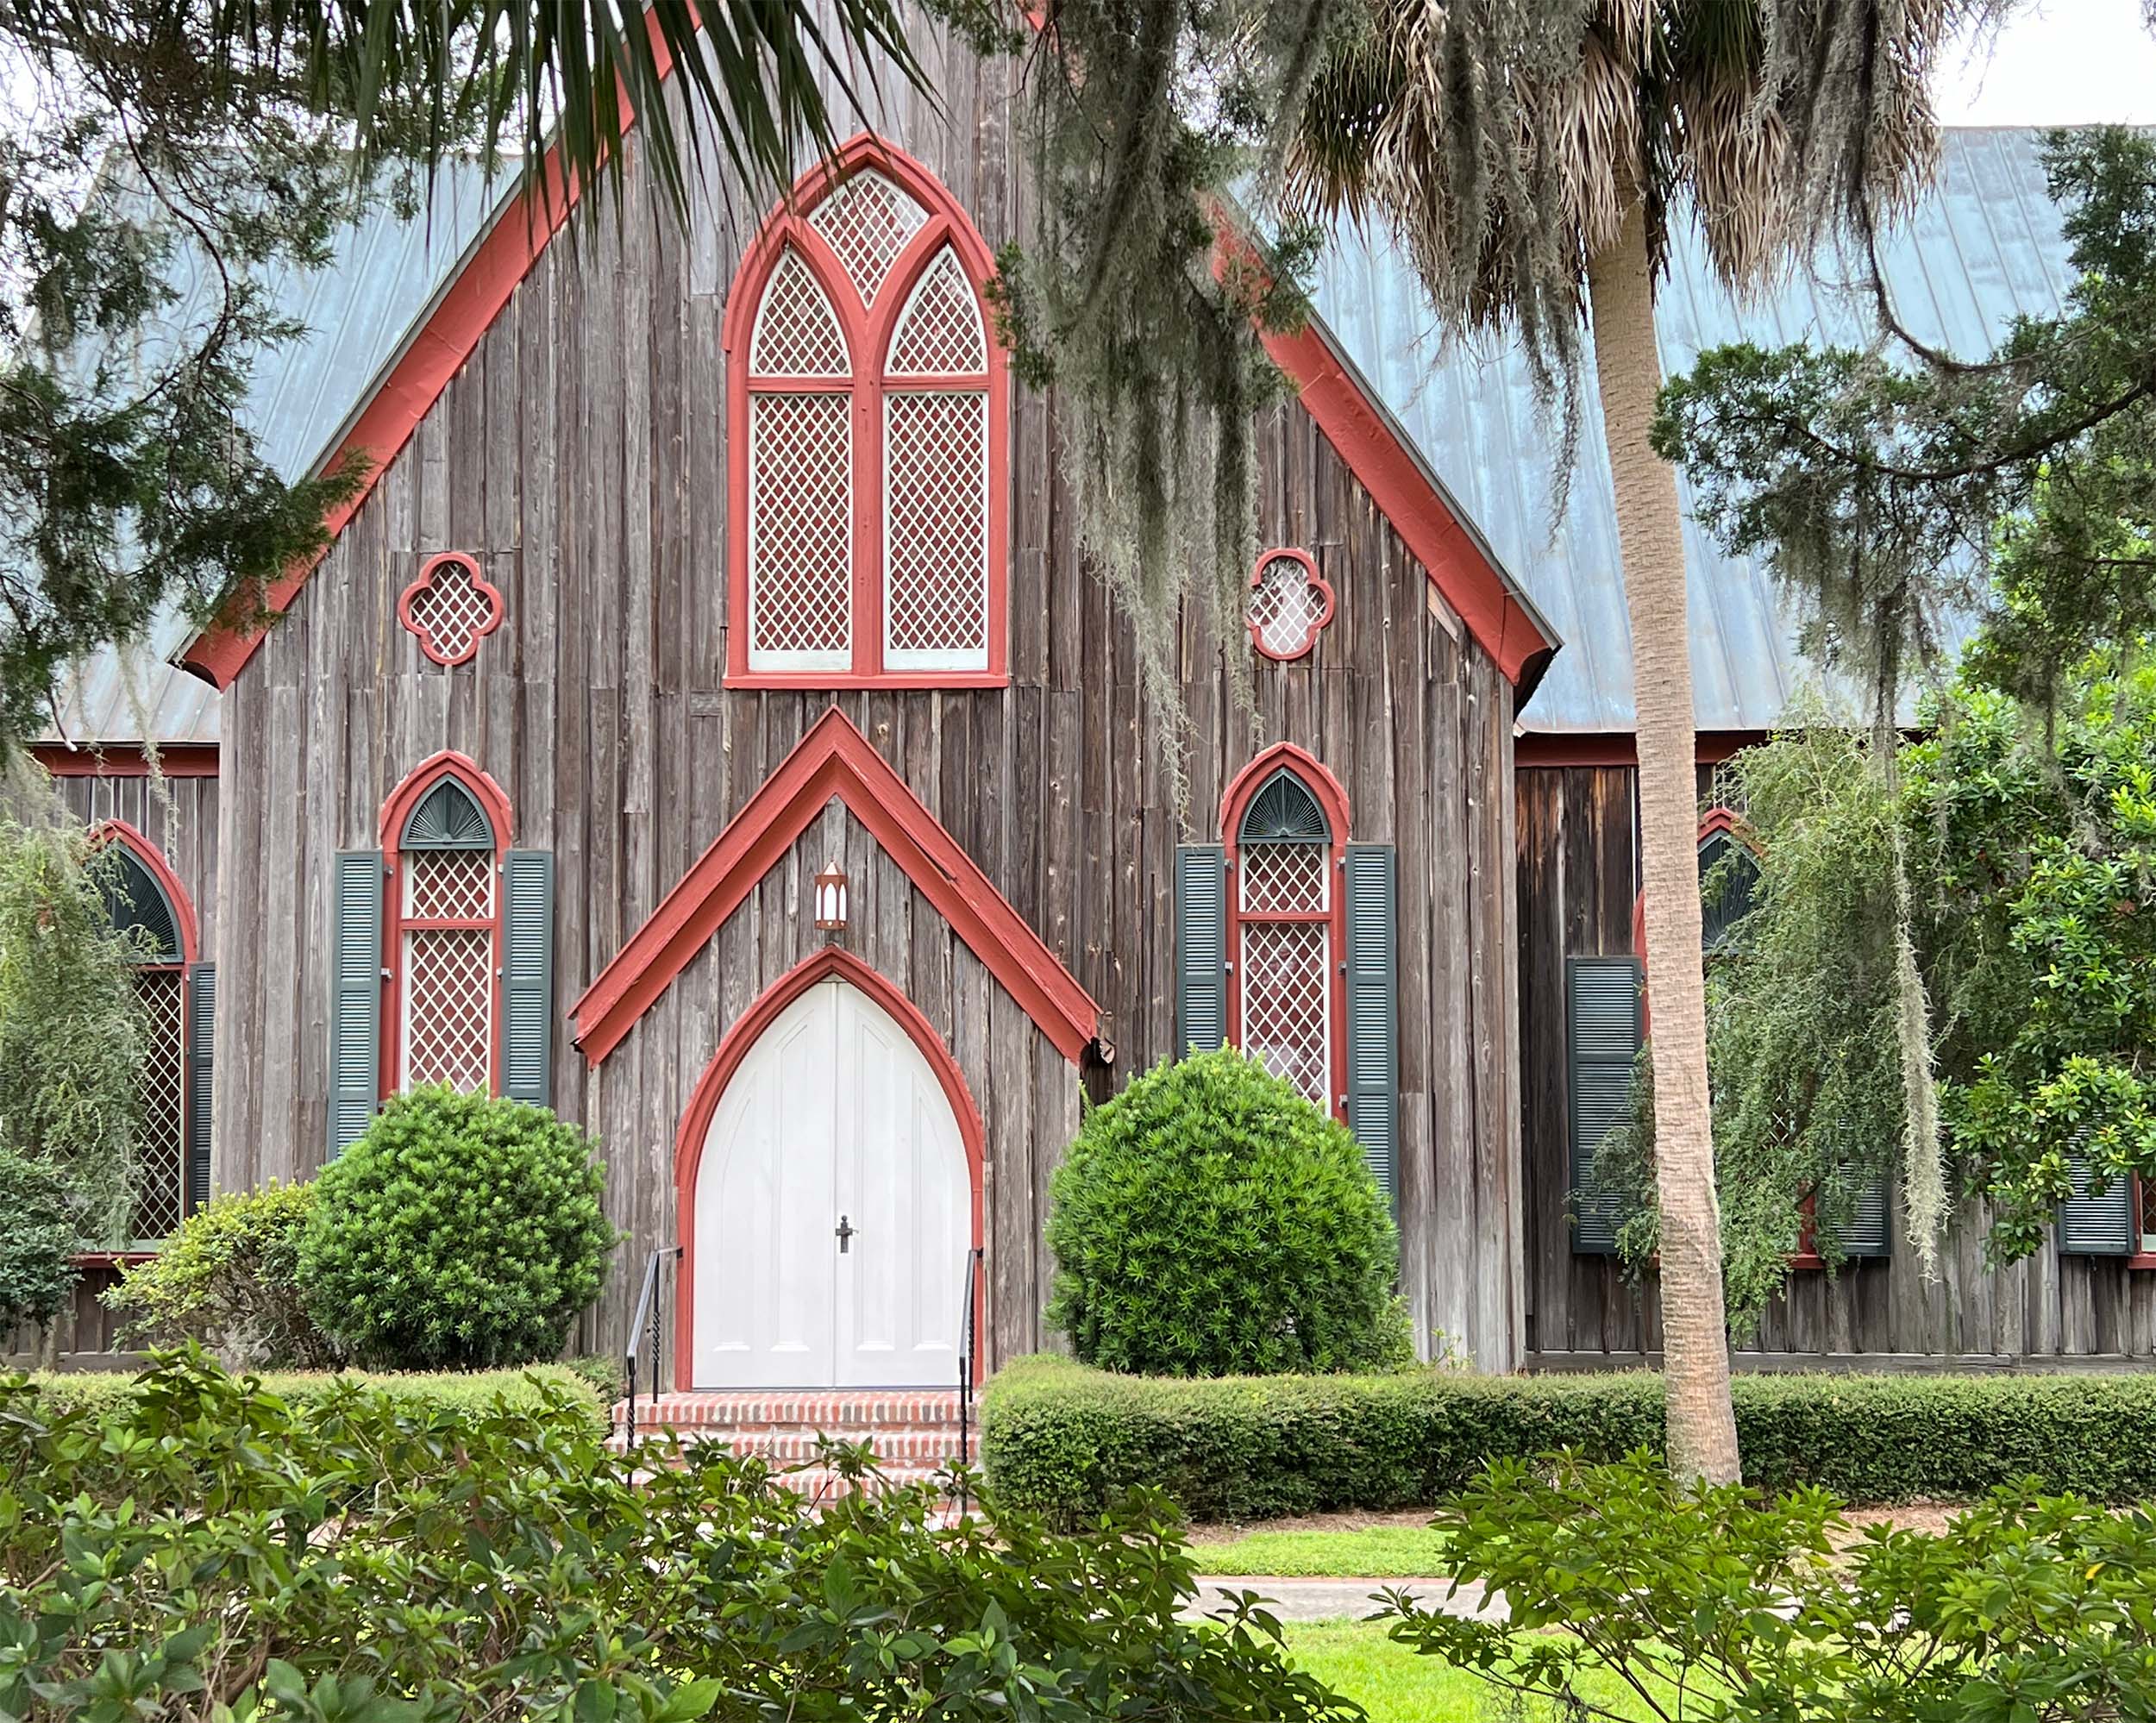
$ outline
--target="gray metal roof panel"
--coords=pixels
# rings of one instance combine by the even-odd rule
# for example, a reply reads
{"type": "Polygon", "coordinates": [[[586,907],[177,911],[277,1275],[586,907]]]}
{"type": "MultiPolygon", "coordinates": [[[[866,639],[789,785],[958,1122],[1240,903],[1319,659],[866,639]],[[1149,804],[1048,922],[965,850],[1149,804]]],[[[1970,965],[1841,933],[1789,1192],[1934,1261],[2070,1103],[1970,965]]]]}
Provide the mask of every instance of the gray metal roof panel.
{"type": "MultiPolygon", "coordinates": [[[[329,260],[317,270],[279,270],[267,279],[274,310],[307,332],[258,360],[242,417],[271,466],[289,479],[314,469],[333,452],[329,445],[399,352],[515,180],[513,170],[488,181],[474,163],[445,163],[423,206],[407,217],[384,204],[336,233],[329,260]]],[[[128,745],[148,732],[166,742],[214,742],[219,738],[217,690],[168,661],[192,632],[183,616],[160,617],[141,648],[125,655],[108,648],[73,667],[61,692],[59,723],[42,739],[128,745]]],[[[162,321],[184,330],[208,302],[212,287],[198,258],[183,254],[176,260],[174,279],[181,297],[162,321]]]]}
{"type": "MultiPolygon", "coordinates": [[[[1343,229],[1319,260],[1314,297],[1318,312],[1565,642],[1520,717],[1529,731],[1628,731],[1633,721],[1629,630],[1624,605],[1613,494],[1596,402],[1589,391],[1567,511],[1552,526],[1553,435],[1538,417],[1526,364],[1515,349],[1482,350],[1444,343],[1409,263],[1388,235],[1343,229]]],[[[1882,264],[1902,318],[1921,336],[1967,354],[1984,352],[2016,313],[2055,314],[2071,279],[2057,210],[2046,196],[2039,130],[1971,128],[1946,133],[1937,185],[1882,244],[1882,264]]],[[[1723,555],[1692,522],[1690,493],[1681,477],[1698,724],[1708,730],[1771,728],[1807,674],[1796,648],[1794,622],[1763,562],[1723,555]]],[[[1681,232],[1657,309],[1664,374],[1686,370],[1703,348],[1748,338],[1766,346],[1810,337],[1859,343],[1871,334],[1871,305],[1844,260],[1827,254],[1772,291],[1740,305],[1716,284],[1695,233],[1681,232]]]]}

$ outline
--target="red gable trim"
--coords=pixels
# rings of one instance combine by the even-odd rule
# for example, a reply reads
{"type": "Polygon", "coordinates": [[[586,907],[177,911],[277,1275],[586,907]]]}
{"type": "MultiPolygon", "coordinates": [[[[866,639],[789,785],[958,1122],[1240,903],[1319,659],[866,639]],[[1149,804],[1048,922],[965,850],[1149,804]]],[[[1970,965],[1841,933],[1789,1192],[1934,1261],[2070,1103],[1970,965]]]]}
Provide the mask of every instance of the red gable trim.
{"type": "Polygon", "coordinates": [[[841,711],[828,709],[570,1010],[577,1043],[594,1066],[607,1056],[834,797],[838,797],[1064,1056],[1075,1062],[1095,1036],[1099,1006],[841,711]]]}
{"type": "Polygon", "coordinates": [[[1269,356],[1298,386],[1302,404],[1441,593],[1510,682],[1517,686],[1536,660],[1554,651],[1558,642],[1550,639],[1431,482],[1425,470],[1313,323],[1295,335],[1261,333],[1269,356]]]}
{"type": "MultiPolygon", "coordinates": [[[[41,742],[32,745],[32,756],[54,777],[146,778],[150,775],[150,763],[136,744],[113,744],[111,752],[103,751],[96,743],[76,746],[41,742]]],[[[174,743],[163,744],[158,750],[159,770],[168,778],[213,778],[218,775],[218,745],[215,743],[174,743]]]]}
{"type": "MultiPolygon", "coordinates": [[[[1306,407],[1442,593],[1515,687],[1556,649],[1405,447],[1388,421],[1313,324],[1296,335],[1263,335],[1268,354],[1296,385],[1306,407]]],[[[552,151],[542,170],[547,196],[528,191],[510,201],[448,286],[411,344],[367,402],[330,468],[358,451],[373,463],[359,493],[327,514],[325,548],[272,584],[267,598],[273,612],[285,609],[464,363],[565,221],[584,188],[566,183],[552,151]]],[[[266,629],[214,625],[195,638],[179,661],[222,689],[229,686],[264,638],[266,629]]],[[[670,64],[661,48],[661,73],[670,74],[670,64]]]]}

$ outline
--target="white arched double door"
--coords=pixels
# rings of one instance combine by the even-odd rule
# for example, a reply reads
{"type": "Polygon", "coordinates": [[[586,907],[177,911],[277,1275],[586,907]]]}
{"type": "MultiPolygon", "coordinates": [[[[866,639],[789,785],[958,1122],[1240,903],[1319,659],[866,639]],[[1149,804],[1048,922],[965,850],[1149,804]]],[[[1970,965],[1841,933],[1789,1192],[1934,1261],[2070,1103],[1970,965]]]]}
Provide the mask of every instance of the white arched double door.
{"type": "Polygon", "coordinates": [[[713,1114],[696,1173],[692,1322],[693,1387],[946,1386],[955,1379],[973,1205],[964,1143],[948,1096],[918,1045],[873,998],[842,979],[812,984],[778,1013],[736,1067],[713,1114]]]}

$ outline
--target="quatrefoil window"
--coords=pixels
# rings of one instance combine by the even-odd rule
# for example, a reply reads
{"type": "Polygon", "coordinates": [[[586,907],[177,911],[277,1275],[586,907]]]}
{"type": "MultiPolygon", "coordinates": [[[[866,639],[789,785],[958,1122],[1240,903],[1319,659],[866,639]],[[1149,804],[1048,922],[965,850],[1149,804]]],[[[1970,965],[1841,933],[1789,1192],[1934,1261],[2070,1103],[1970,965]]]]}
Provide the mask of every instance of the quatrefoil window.
{"type": "Polygon", "coordinates": [[[1257,560],[1246,616],[1255,649],[1267,657],[1285,662],[1307,655],[1334,613],[1334,593],[1307,553],[1298,548],[1282,548],[1268,551],[1257,560]]]}
{"type": "Polygon", "coordinates": [[[399,598],[399,615],[404,627],[415,636],[426,656],[436,664],[453,667],[474,657],[480,640],[497,628],[504,617],[504,603],[499,591],[482,578],[476,560],[463,553],[445,553],[430,557],[399,598]]]}

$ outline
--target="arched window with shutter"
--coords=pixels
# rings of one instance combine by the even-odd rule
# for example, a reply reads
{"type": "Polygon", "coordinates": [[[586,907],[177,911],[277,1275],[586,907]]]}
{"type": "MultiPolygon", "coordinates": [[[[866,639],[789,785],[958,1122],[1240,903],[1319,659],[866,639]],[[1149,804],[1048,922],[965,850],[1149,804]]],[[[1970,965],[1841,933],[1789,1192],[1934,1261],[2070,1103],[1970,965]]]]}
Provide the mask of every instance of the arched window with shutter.
{"type": "Polygon", "coordinates": [[[726,320],[730,448],[729,686],[999,686],[1006,680],[1005,592],[1008,414],[1004,352],[993,338],[984,291],[993,261],[964,212],[919,162],[867,136],[805,179],[768,222],[733,285],[726,320]]]}
{"type": "Polygon", "coordinates": [[[135,955],[136,987],[143,1007],[147,1037],[139,1077],[134,1239],[148,1242],[169,1237],[186,1214],[207,1199],[210,1137],[207,1050],[215,985],[209,965],[198,963],[195,917],[185,891],[160,850],[130,824],[110,821],[94,831],[96,876],[112,924],[128,941],[135,955]]]}
{"type": "Polygon", "coordinates": [[[464,755],[443,753],[413,770],[383,805],[380,849],[344,852],[336,858],[329,1131],[332,1153],[349,1145],[385,1094],[431,1082],[548,1106],[551,1093],[553,865],[551,852],[511,849],[513,811],[498,785],[464,755]]]}

